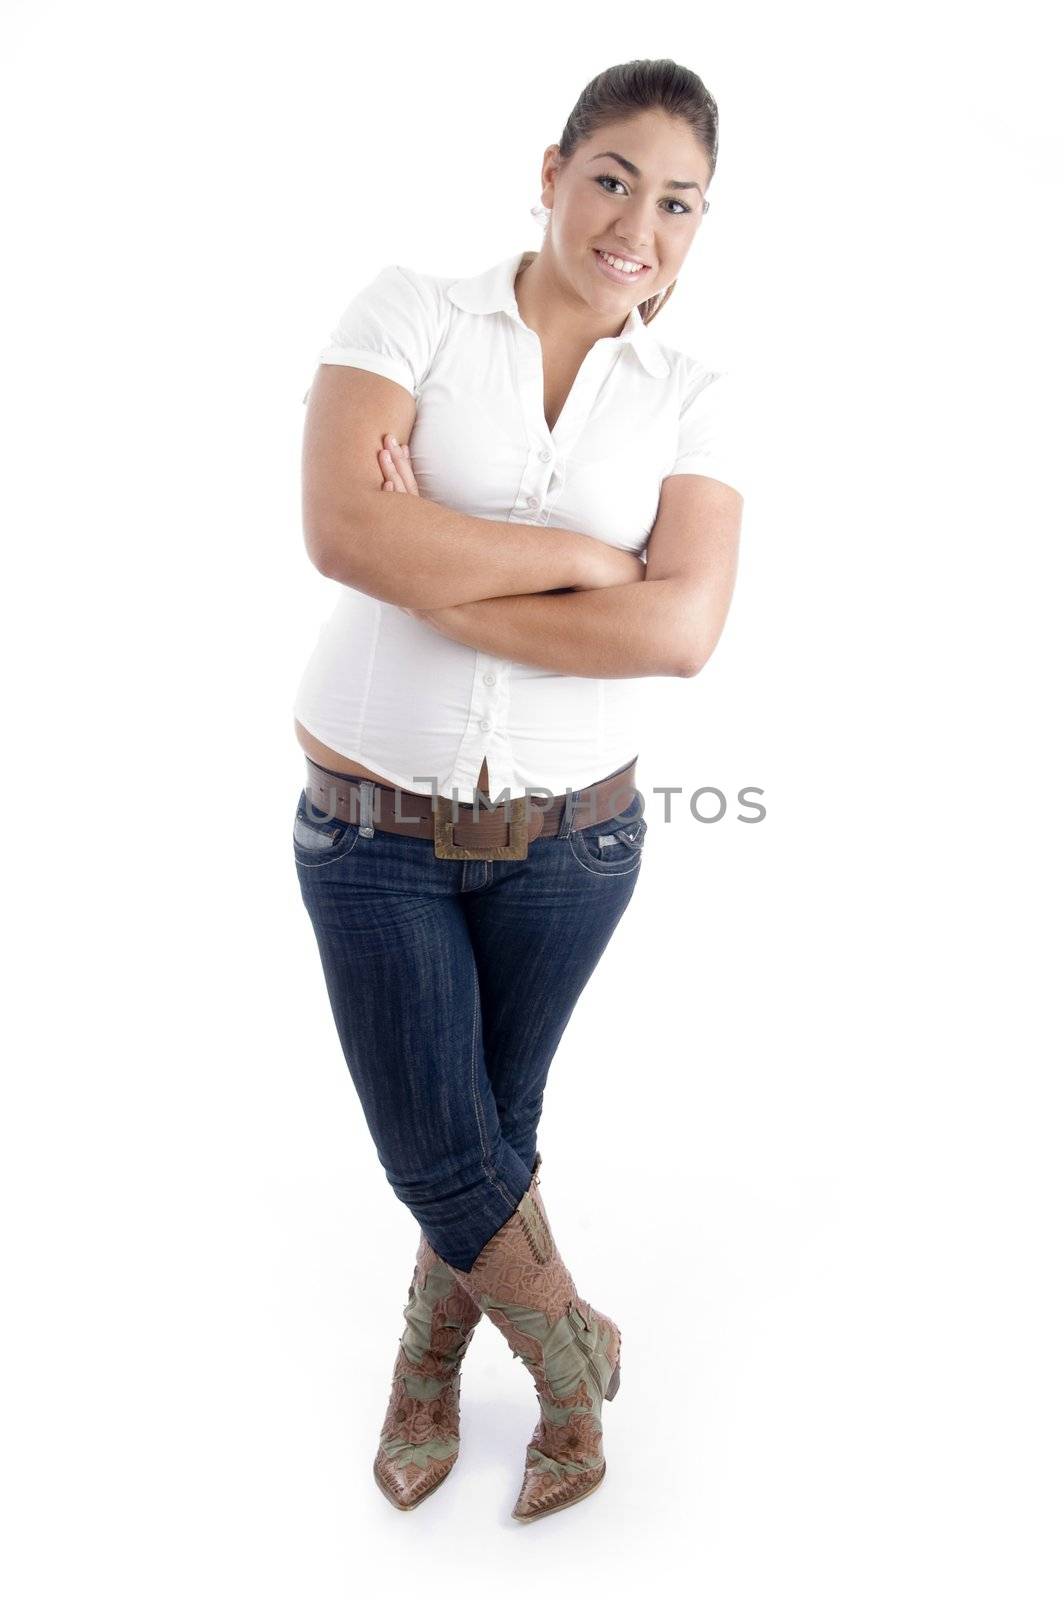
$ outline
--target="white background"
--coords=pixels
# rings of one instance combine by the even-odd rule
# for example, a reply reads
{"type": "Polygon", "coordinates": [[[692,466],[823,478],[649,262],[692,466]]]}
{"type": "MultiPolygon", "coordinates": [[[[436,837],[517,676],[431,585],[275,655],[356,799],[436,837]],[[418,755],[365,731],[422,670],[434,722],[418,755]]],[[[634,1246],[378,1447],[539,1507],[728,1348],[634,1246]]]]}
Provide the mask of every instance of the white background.
{"type": "Polygon", "coordinates": [[[629,1593],[696,1580],[720,1598],[1059,1595],[1062,1414],[1059,703],[1062,161],[1058,73],[1037,6],[853,5],[563,8],[38,4],[6,7],[0,110],[5,159],[4,348],[7,1005],[2,1130],[5,1589],[12,1595],[343,1597],[357,1593],[629,1593]],[[536,1408],[530,1378],[485,1320],[465,1364],[462,1457],[443,1489],[409,1516],[390,1507],[370,1476],[418,1233],[379,1168],[336,1037],[289,846],[303,764],[290,724],[295,683],[336,591],[306,560],[298,510],[303,397],[328,334],[349,297],[388,261],[463,275],[538,242],[539,165],[585,82],[608,64],[667,55],[700,72],[721,108],[720,160],[709,213],[657,331],[746,380],[750,453],[739,583],[723,642],[698,679],[655,682],[655,736],[640,749],[640,784],[764,788],[764,824],[665,822],[654,800],[640,886],[555,1058],[541,1131],[545,1202],[578,1287],[624,1329],[624,1384],[604,1416],[608,1478],[587,1503],[524,1529],[509,1517],[536,1408]],[[241,807],[218,784],[227,767],[248,775],[241,807]]]}

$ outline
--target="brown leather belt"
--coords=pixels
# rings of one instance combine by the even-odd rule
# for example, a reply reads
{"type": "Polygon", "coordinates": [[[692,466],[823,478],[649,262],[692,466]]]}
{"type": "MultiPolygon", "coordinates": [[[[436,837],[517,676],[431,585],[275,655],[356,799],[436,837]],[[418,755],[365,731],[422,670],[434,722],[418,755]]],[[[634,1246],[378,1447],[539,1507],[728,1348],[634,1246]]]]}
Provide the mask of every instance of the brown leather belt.
{"type": "Polygon", "coordinates": [[[365,836],[371,836],[375,828],[434,840],[436,856],[442,859],[498,860],[527,858],[529,842],[541,836],[557,836],[568,804],[574,828],[583,828],[610,818],[627,809],[637,792],[634,779],[637,759],[588,788],[559,796],[543,796],[534,792],[494,802],[478,791],[476,804],[457,802],[451,797],[420,794],[392,785],[385,785],[321,767],[307,755],[306,798],[319,814],[348,823],[357,822],[365,836]]]}

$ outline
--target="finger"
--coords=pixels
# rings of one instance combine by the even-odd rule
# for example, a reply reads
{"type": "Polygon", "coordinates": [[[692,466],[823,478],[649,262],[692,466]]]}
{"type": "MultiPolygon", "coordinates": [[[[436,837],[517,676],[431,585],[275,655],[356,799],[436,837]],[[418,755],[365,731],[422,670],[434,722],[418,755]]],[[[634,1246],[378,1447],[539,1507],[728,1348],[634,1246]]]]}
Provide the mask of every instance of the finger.
{"type": "Polygon", "coordinates": [[[398,477],[406,492],[418,495],[418,489],[409,457],[409,450],[407,446],[399,444],[394,435],[387,435],[386,441],[392,461],[396,468],[398,477]]]}
{"type": "Polygon", "coordinates": [[[389,449],[385,448],[378,451],[382,473],[385,479],[385,486],[390,487],[399,492],[409,492],[389,449]]]}
{"type": "Polygon", "coordinates": [[[410,455],[409,446],[402,446],[408,477],[408,487],[410,492],[416,495],[420,496],[420,492],[414,472],[410,455]]]}

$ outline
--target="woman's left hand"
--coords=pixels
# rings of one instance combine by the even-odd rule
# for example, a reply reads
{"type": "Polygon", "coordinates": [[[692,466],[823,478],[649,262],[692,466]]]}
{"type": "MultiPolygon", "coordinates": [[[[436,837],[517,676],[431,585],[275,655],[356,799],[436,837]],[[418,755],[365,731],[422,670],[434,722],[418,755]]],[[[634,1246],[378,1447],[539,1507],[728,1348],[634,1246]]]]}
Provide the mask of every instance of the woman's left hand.
{"type": "Polygon", "coordinates": [[[385,435],[383,445],[378,451],[378,459],[382,475],[382,491],[407,493],[421,497],[410,459],[409,446],[400,445],[393,435],[385,435]]]}

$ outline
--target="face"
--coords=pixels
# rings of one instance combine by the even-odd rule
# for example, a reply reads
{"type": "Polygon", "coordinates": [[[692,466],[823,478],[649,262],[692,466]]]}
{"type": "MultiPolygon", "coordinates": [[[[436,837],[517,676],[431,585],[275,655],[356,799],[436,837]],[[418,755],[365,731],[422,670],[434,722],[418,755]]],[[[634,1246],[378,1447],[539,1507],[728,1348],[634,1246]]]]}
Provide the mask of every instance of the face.
{"type": "Polygon", "coordinates": [[[575,150],[568,162],[558,166],[558,145],[549,146],[543,165],[543,204],[553,211],[544,244],[555,270],[592,308],[605,314],[622,314],[652,295],[662,293],[675,280],[701,222],[709,179],[709,159],[688,124],[654,109],[601,128],[575,150]],[[629,273],[600,259],[599,250],[642,263],[641,270],[629,273]]]}

